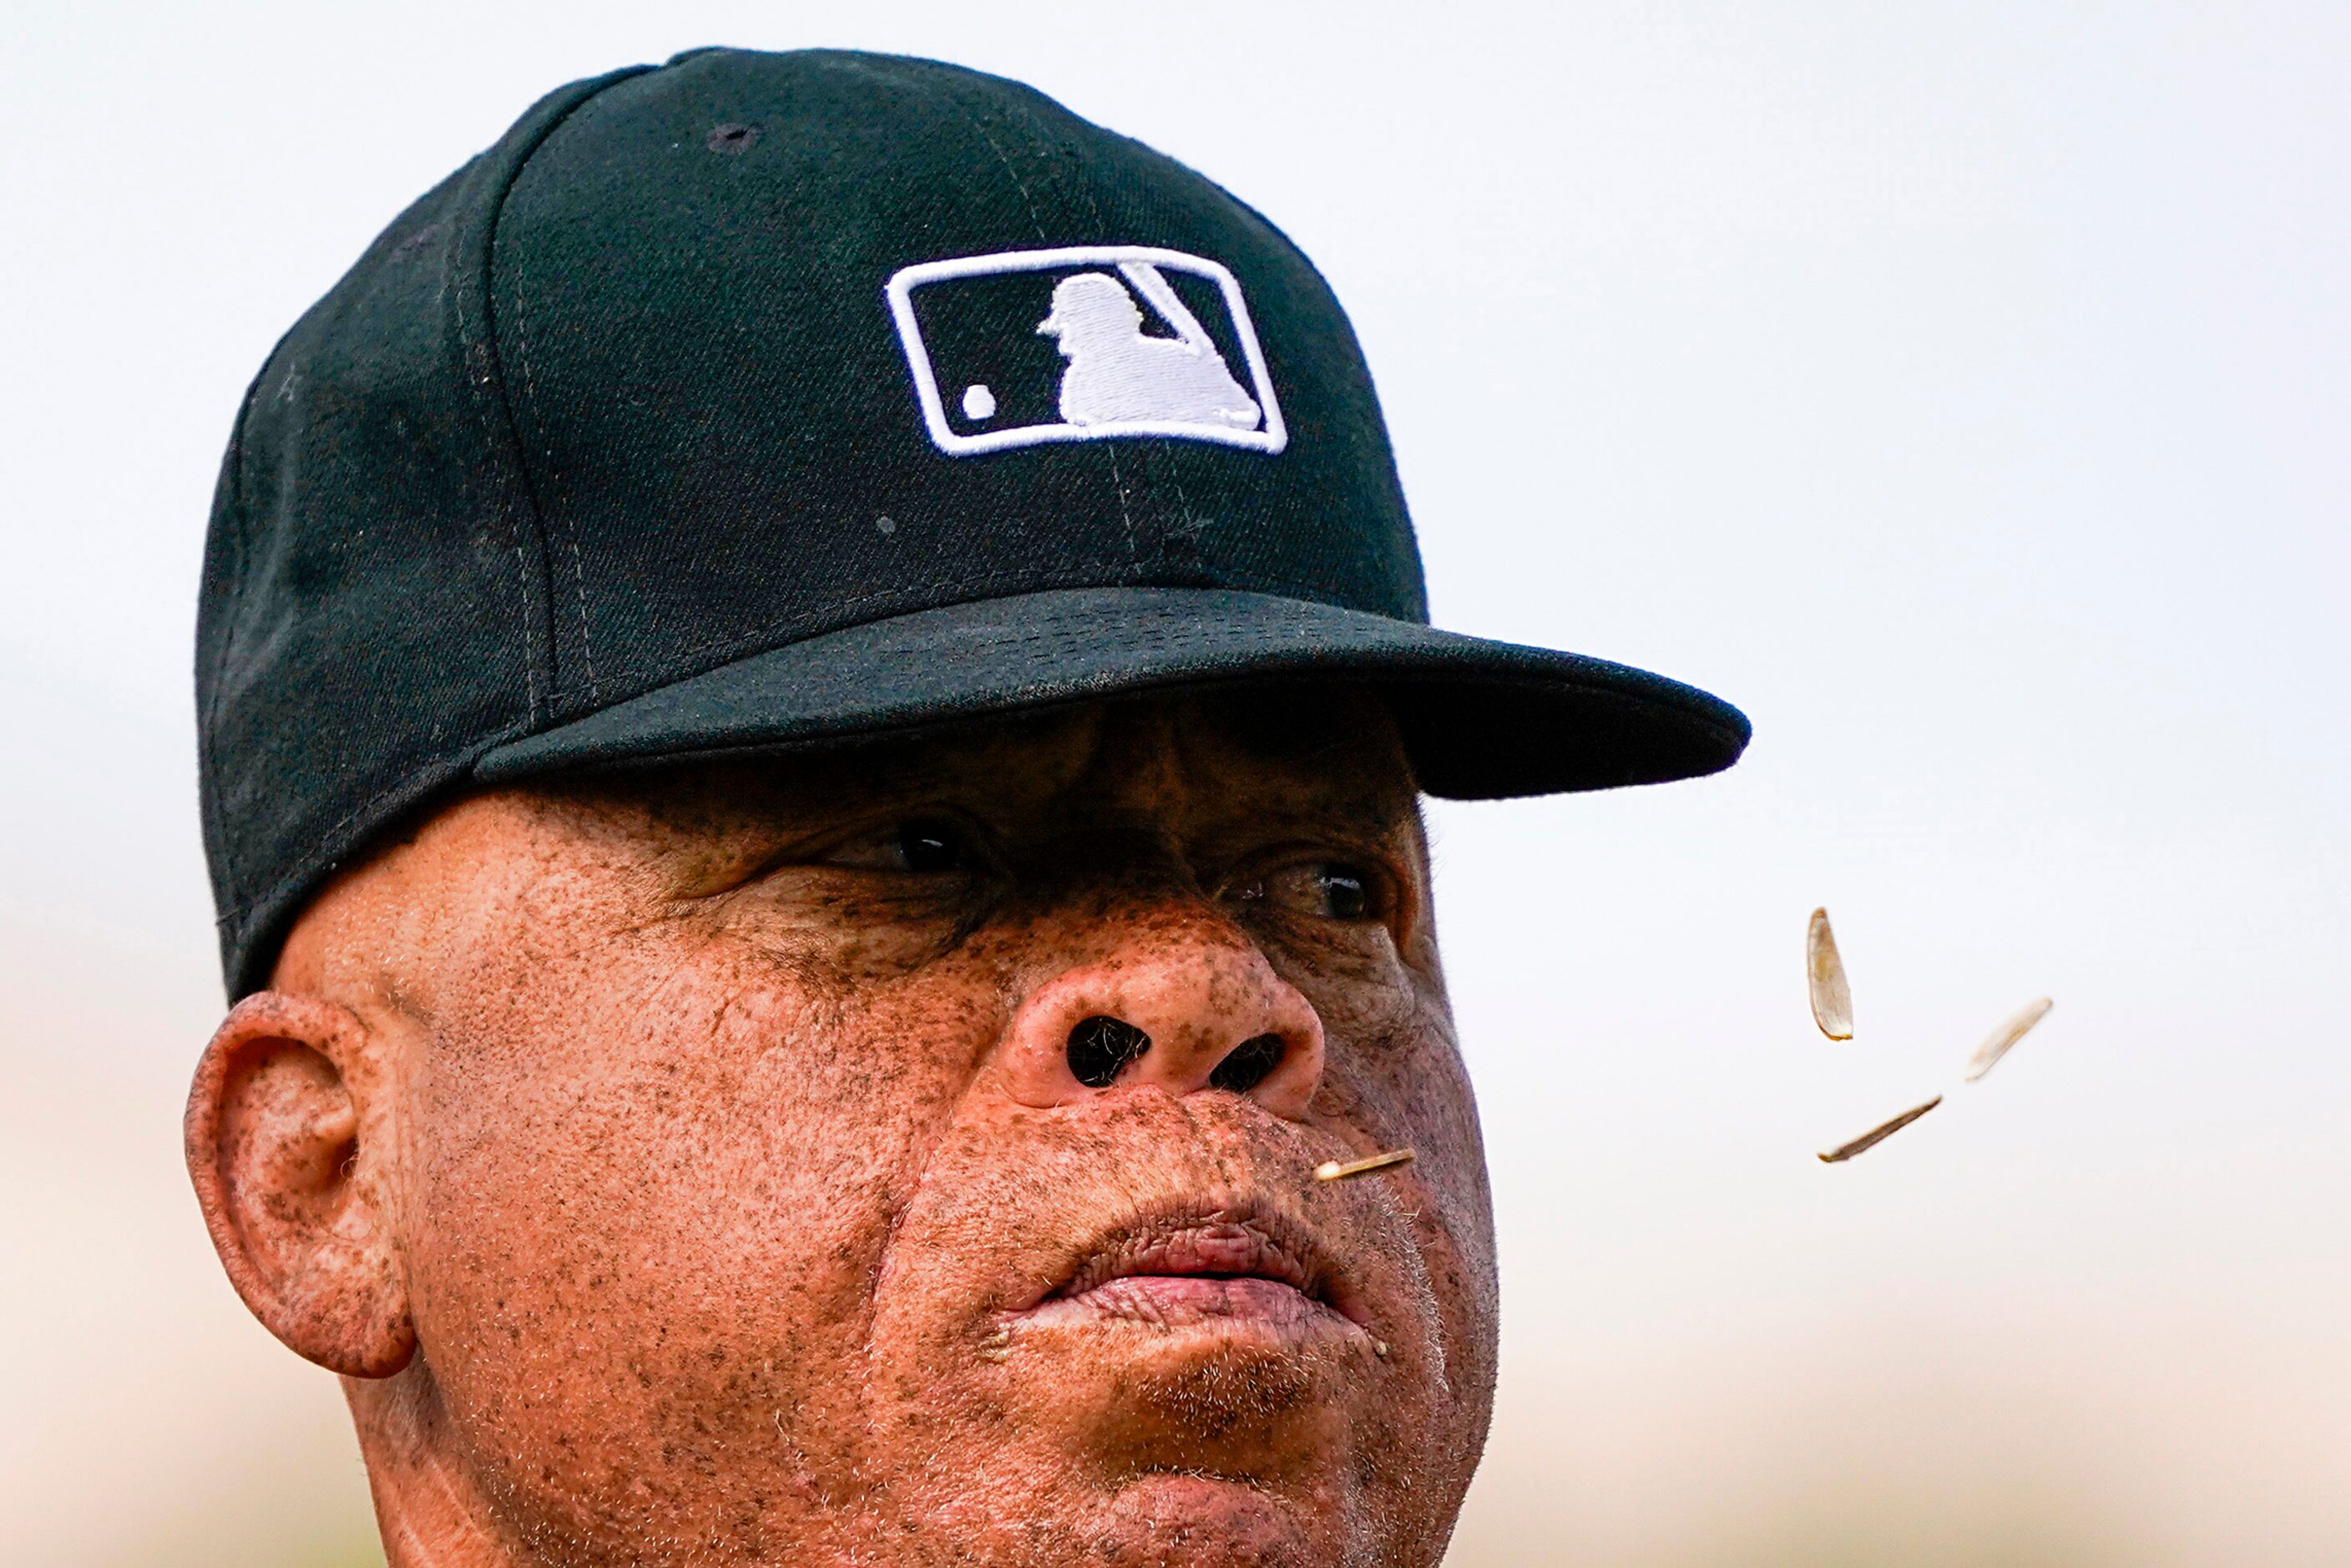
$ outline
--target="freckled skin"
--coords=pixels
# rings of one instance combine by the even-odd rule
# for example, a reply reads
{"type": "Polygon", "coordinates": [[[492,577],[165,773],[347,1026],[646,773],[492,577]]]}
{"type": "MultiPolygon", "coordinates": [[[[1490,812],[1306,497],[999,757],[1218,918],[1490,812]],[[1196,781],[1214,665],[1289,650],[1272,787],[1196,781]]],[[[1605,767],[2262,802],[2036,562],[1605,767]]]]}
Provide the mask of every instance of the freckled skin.
{"type": "Polygon", "coordinates": [[[1438,1561],[1484,1438],[1495,1367],[1496,1282],[1483,1154],[1439,974],[1414,784],[1385,713],[1353,692],[1309,689],[1105,704],[830,755],[621,774],[478,795],[448,806],[330,887],[298,924],[267,994],[240,1003],[205,1056],[189,1113],[190,1166],[231,1279],[281,1339],[344,1374],[392,1563],[1425,1564],[1438,1561]],[[1059,1294],[1109,1238],[1217,1222],[1217,1246],[1270,1238],[1314,1285],[1201,1287],[1207,1318],[1171,1313],[1148,1290],[1059,1294]],[[1100,1011],[1144,1027],[1154,1043],[1107,1089],[1078,1083],[1062,1051],[1073,1024],[1100,1011]],[[1242,1092],[1207,1081],[1240,1040],[1271,1035],[1279,1063],[1242,1092]],[[1376,1177],[1315,1184],[1313,1165],[1409,1144],[1418,1161],[1376,1177]],[[909,855],[906,822],[948,824],[949,864],[909,855]],[[1357,910],[1317,880],[1336,865],[1370,890],[1357,910]]]}

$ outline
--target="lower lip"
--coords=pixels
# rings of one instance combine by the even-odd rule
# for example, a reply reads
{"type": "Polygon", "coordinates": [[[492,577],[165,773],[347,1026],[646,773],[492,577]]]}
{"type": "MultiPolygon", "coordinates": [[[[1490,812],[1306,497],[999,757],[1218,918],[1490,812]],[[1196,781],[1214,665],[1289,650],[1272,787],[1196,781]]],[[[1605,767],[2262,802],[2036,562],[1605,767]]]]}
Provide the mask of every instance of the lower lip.
{"type": "Polygon", "coordinates": [[[1217,1277],[1149,1274],[1119,1277],[1076,1295],[1049,1299],[1020,1316],[1028,1323],[1040,1326],[1125,1322],[1161,1330],[1259,1326],[1282,1334],[1356,1333],[1363,1332],[1339,1313],[1288,1284],[1263,1277],[1217,1277]]]}

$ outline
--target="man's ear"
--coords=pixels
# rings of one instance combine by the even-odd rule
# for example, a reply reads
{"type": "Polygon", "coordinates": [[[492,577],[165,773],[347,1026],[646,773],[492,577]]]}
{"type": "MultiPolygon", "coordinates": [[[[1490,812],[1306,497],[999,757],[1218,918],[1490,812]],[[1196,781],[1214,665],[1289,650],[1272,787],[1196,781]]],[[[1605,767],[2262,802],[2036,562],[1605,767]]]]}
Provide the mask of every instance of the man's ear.
{"type": "Polygon", "coordinates": [[[383,1378],[402,1370],[414,1353],[415,1336],[392,1221],[388,1176],[390,1107],[380,1103],[386,1074],[372,1054],[367,1029],[348,1009],[313,998],[263,992],[240,1001],[213,1037],[195,1074],[185,1123],[186,1159],[211,1237],[232,1282],[246,1305],[278,1339],[307,1358],[345,1375],[383,1378]]]}

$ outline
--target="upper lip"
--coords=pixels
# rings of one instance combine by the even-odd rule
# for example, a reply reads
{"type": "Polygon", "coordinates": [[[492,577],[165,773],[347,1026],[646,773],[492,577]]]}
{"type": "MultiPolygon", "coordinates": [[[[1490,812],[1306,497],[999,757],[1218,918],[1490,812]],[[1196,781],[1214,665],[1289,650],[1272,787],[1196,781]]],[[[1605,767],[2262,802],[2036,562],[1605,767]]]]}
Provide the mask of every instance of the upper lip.
{"type": "Polygon", "coordinates": [[[1021,1311],[1052,1299],[1076,1297],[1117,1279],[1144,1275],[1224,1278],[1256,1277],[1284,1284],[1357,1322],[1343,1270],[1310,1226],[1270,1206],[1244,1200],[1217,1205],[1180,1202],[1134,1214],[1098,1231],[1071,1250],[1057,1281],[1019,1304],[1021,1311]]]}

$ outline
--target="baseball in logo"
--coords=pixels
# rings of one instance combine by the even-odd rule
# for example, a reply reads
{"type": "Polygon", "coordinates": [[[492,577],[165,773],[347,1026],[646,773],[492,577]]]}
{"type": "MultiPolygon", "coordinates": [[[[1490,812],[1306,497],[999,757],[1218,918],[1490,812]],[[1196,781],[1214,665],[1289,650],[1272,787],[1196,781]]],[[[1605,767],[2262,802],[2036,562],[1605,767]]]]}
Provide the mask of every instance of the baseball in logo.
{"type": "Polygon", "coordinates": [[[1281,452],[1288,440],[1261,350],[1238,283],[1227,267],[1205,258],[1155,247],[1113,246],[1025,251],[927,262],[900,269],[884,288],[927,429],[939,450],[956,456],[1041,443],[1133,437],[1201,440],[1270,453],[1281,452]]]}

